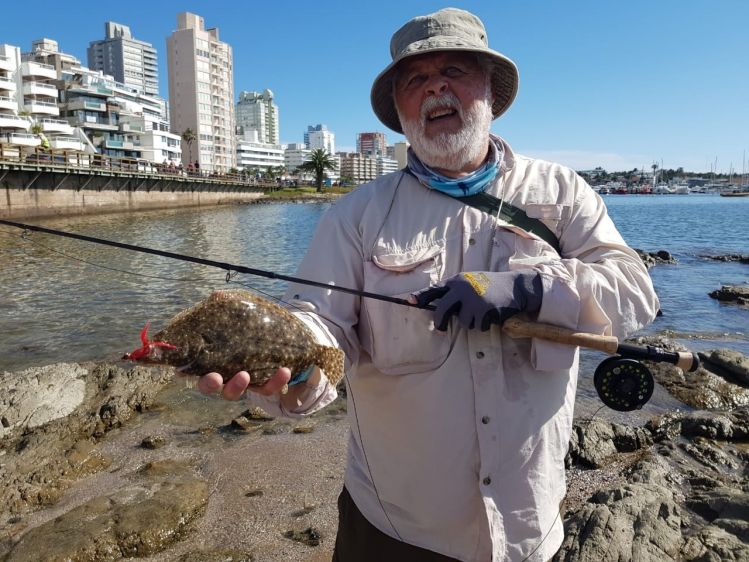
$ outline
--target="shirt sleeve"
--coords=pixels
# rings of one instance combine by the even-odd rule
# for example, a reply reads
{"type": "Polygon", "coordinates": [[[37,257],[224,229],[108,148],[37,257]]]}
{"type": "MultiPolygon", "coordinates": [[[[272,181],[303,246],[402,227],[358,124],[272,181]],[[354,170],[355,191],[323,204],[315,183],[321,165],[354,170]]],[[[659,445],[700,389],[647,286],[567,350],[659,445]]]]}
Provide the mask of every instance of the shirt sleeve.
{"type": "MultiPolygon", "coordinates": [[[[542,274],[544,282],[544,297],[537,321],[602,335],[610,335],[623,338],[653,321],[659,308],[659,302],[646,267],[636,252],[627,245],[608,214],[602,199],[576,173],[559,179],[561,189],[572,189],[575,195],[568,219],[563,225],[560,241],[563,259],[538,264],[537,268],[542,274]]],[[[573,347],[537,339],[533,341],[532,358],[537,369],[542,370],[570,367],[574,362],[576,351],[573,347]]]]}

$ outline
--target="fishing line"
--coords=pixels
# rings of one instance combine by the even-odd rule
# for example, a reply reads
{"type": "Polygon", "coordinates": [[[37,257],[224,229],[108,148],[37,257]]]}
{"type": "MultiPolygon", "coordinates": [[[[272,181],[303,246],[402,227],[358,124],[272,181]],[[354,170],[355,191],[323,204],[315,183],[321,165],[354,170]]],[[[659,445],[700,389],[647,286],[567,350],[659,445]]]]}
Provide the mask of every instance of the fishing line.
{"type": "MultiPolygon", "coordinates": [[[[86,264],[94,267],[128,275],[153,279],[170,281],[197,283],[208,283],[207,280],[196,278],[179,278],[153,275],[116,268],[87,260],[52,248],[32,238],[25,232],[19,236],[5,231],[0,231],[0,233],[15,238],[19,238],[24,241],[31,243],[52,253],[57,254],[65,258],[86,264]]],[[[20,248],[29,258],[36,258],[26,250],[26,248],[20,248]]]]}
{"type": "MultiPolygon", "coordinates": [[[[329,284],[280,274],[274,272],[252,268],[164,251],[62,231],[0,219],[1,224],[24,230],[24,239],[29,240],[27,233],[33,231],[65,237],[163,257],[185,261],[226,270],[226,283],[244,284],[231,279],[240,273],[317,287],[331,291],[336,291],[410,307],[429,310],[434,310],[435,306],[413,304],[404,299],[329,284]]],[[[105,269],[141,276],[183,282],[193,282],[197,280],[156,277],[112,268],[70,256],[50,248],[46,249],[72,259],[105,269]]],[[[670,359],[654,359],[649,356],[652,352],[649,347],[647,349],[629,344],[621,344],[622,348],[627,347],[626,351],[639,358],[645,358],[676,363],[670,359]]],[[[550,528],[536,547],[521,562],[528,560],[543,544],[553,529],[562,512],[560,508],[550,528]]],[[[375,486],[375,492],[382,509],[396,535],[400,536],[383,505],[375,486]]],[[[352,386],[349,381],[348,389],[356,412],[355,401],[352,390],[352,386]]],[[[366,454],[364,453],[369,473],[374,487],[374,481],[366,454]]],[[[358,432],[361,439],[358,416],[355,414],[358,432]]],[[[695,356],[692,371],[699,363],[695,356]]],[[[603,406],[602,405],[588,422],[592,421],[603,406]]],[[[284,302],[276,297],[271,298],[284,302]]],[[[250,285],[244,285],[256,290],[250,285]]],[[[201,284],[206,280],[199,280],[201,284]]],[[[525,337],[536,337],[529,335],[525,337]]],[[[362,451],[364,446],[362,440],[362,451]]]]}

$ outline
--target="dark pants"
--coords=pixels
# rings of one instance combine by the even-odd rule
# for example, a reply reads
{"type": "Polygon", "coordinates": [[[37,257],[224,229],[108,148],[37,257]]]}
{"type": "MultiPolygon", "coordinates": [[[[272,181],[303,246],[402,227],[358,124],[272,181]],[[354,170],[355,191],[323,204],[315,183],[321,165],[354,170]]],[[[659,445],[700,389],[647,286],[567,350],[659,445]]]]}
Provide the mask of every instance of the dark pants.
{"type": "Polygon", "coordinates": [[[357,507],[345,487],[338,498],[339,524],[332,562],[458,562],[458,560],[399,541],[383,533],[366,520],[357,507]]]}

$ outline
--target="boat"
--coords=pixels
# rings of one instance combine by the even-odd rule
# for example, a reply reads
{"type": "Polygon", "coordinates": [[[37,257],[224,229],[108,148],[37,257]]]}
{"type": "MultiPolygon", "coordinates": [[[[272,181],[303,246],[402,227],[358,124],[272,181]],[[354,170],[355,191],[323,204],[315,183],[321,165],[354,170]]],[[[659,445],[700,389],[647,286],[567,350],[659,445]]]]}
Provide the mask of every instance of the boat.
{"type": "Polygon", "coordinates": [[[749,197],[749,184],[734,188],[721,190],[719,193],[720,196],[727,197],[749,197]]]}
{"type": "Polygon", "coordinates": [[[677,194],[690,194],[691,190],[689,186],[686,182],[679,182],[673,186],[674,193],[677,194]]]}
{"type": "Polygon", "coordinates": [[[656,186],[653,191],[654,194],[673,194],[675,193],[675,189],[670,188],[666,183],[661,183],[657,185],[656,186]]]}

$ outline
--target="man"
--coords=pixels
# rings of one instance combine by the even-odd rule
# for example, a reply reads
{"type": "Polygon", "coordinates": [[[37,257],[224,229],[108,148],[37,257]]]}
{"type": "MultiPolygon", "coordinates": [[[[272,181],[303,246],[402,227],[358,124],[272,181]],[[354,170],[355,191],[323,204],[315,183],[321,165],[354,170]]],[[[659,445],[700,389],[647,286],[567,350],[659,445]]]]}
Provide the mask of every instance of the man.
{"type": "MultiPolygon", "coordinates": [[[[564,460],[571,430],[578,364],[576,348],[538,340],[512,339],[501,332],[501,322],[519,310],[534,320],[619,337],[652,321],[659,306],[645,267],[615,229],[600,198],[573,171],[558,165],[516,155],[505,141],[489,133],[490,124],[513,102],[518,84],[517,68],[508,58],[489,48],[483,24],[474,15],[452,8],[408,21],[390,42],[393,61],[375,80],[372,90],[373,111],[388,128],[404,133],[410,143],[408,169],[384,176],[342,198],[323,218],[297,273],[300,277],[436,305],[435,312],[303,286],[292,286],[288,296],[320,341],[345,350],[351,431],[344,489],[339,499],[339,526],[334,561],[549,561],[564,536],[559,506],[565,494],[564,460]],[[522,208],[530,219],[519,225],[501,213],[477,209],[471,201],[488,195],[495,204],[522,208]]],[[[294,375],[288,394],[278,393],[293,375],[281,368],[274,378],[253,393],[255,402],[274,412],[296,417],[317,410],[337,395],[320,369],[294,375]]],[[[246,390],[249,376],[242,371],[223,386],[223,396],[236,399],[246,390]]],[[[212,372],[199,381],[202,392],[215,392],[221,387],[221,376],[212,372]]]]}

